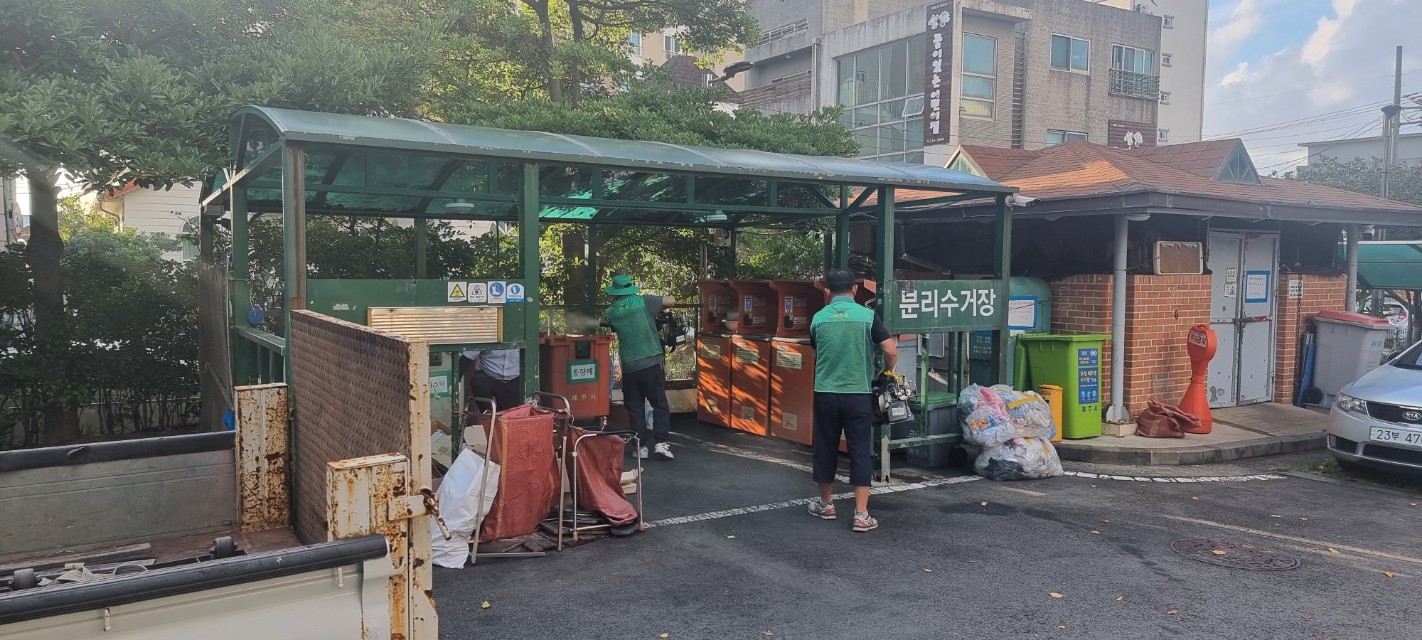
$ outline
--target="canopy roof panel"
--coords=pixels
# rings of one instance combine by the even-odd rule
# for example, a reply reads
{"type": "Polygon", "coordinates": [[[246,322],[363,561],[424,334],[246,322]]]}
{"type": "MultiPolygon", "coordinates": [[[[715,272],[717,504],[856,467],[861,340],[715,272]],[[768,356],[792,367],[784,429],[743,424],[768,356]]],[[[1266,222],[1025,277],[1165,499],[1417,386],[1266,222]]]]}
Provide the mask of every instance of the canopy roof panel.
{"type": "MultiPolygon", "coordinates": [[[[839,214],[857,188],[885,186],[911,188],[938,196],[961,193],[984,197],[1016,191],[992,180],[933,166],[678,145],[445,124],[405,119],[309,112],[248,105],[233,114],[233,145],[240,183],[247,187],[251,210],[280,210],[281,169],[269,153],[285,141],[303,144],[307,210],[311,213],[444,216],[449,204],[467,200],[466,217],[500,219],[513,216],[523,164],[539,164],[542,217],[584,221],[711,224],[755,214],[798,217],[839,214]]],[[[213,187],[225,189],[220,177],[213,187]]]]}
{"type": "MultiPolygon", "coordinates": [[[[1365,288],[1396,290],[1422,290],[1422,241],[1376,241],[1374,242],[1360,242],[1358,248],[1358,279],[1365,288]]],[[[1340,256],[1347,251],[1340,245],[1340,256]]]]}

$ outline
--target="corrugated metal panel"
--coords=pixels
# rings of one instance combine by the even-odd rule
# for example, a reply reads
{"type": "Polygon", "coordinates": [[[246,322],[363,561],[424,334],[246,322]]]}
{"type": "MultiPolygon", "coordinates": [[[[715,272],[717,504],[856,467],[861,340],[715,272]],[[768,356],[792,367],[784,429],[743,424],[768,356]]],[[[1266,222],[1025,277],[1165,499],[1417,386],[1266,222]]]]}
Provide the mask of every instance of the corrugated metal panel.
{"type": "Polygon", "coordinates": [[[422,340],[431,345],[501,342],[502,307],[488,306],[472,307],[372,307],[369,311],[369,327],[398,335],[408,338],[422,340]]]}

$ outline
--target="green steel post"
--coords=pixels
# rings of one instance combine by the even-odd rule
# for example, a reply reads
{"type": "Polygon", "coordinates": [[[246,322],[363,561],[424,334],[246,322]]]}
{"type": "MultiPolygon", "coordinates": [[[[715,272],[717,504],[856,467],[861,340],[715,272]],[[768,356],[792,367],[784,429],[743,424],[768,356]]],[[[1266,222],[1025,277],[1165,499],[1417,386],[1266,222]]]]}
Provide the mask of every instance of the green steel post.
{"type": "Polygon", "coordinates": [[[598,272],[597,250],[598,234],[598,225],[590,224],[586,226],[586,242],[584,246],[585,272],[585,282],[586,294],[584,302],[584,312],[590,317],[596,316],[600,278],[598,272]]]}
{"type": "Polygon", "coordinates": [[[729,246],[727,250],[728,261],[727,272],[727,278],[733,279],[738,277],[738,229],[732,226],[728,231],[729,246]]]}
{"type": "Polygon", "coordinates": [[[520,329],[525,346],[522,358],[523,370],[523,389],[525,397],[531,397],[540,389],[539,372],[540,276],[541,258],[539,252],[540,227],[539,222],[539,166],[533,163],[527,163],[523,165],[519,216],[519,231],[520,263],[525,291],[520,329]]]}
{"type": "MultiPolygon", "coordinates": [[[[884,297],[894,274],[894,234],[896,226],[895,218],[894,197],[895,191],[893,187],[884,186],[880,188],[876,229],[877,246],[876,255],[876,283],[878,294],[878,309],[882,313],[890,307],[884,297]]],[[[897,328],[892,325],[892,318],[882,318],[892,333],[897,328]]]]}
{"type": "Polygon", "coordinates": [[[848,268],[849,264],[849,245],[850,233],[849,218],[848,214],[842,212],[836,216],[835,245],[835,264],[837,268],[848,268]]]}
{"type": "Polygon", "coordinates": [[[414,228],[415,270],[415,278],[424,280],[427,276],[428,220],[424,218],[415,219],[414,228]]]}
{"type": "Polygon", "coordinates": [[[1011,356],[1010,347],[1009,315],[1006,310],[1009,293],[1008,285],[1011,274],[1012,228],[1011,214],[1007,204],[1008,195],[1002,194],[996,197],[994,276],[997,281],[997,301],[1000,323],[994,340],[996,349],[994,380],[1001,384],[1011,384],[1006,378],[1008,360],[1011,356]]]}
{"type": "MultiPolygon", "coordinates": [[[[286,338],[290,338],[291,312],[306,307],[306,288],[305,201],[304,151],[301,146],[288,144],[282,156],[282,181],[284,254],[283,258],[284,292],[285,300],[283,312],[284,320],[282,335],[286,338]]],[[[290,380],[290,357],[283,359],[283,381],[290,380]]]]}
{"type": "MultiPolygon", "coordinates": [[[[247,187],[235,186],[230,193],[230,209],[232,217],[232,240],[230,258],[229,282],[231,317],[230,327],[249,327],[246,315],[251,303],[249,285],[249,254],[250,250],[247,197],[247,187]]],[[[257,376],[258,364],[252,345],[243,339],[235,337],[230,338],[233,363],[233,379],[235,384],[246,384],[257,376]]]]}
{"type": "Polygon", "coordinates": [[[201,214],[199,219],[200,223],[199,228],[199,257],[201,262],[209,265],[213,265],[213,241],[214,229],[216,218],[205,214],[201,214]]]}

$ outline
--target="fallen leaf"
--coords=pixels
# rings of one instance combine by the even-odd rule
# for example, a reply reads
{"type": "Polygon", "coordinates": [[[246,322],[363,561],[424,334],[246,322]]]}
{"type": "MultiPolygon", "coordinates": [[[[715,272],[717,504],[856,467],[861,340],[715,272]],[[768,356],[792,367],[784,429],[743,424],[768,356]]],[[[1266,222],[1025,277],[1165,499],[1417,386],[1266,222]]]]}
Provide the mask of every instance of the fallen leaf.
{"type": "Polygon", "coordinates": [[[1058,630],[1059,629],[1065,629],[1067,628],[1066,625],[1062,624],[1057,625],[1058,630]]]}
{"type": "Polygon", "coordinates": [[[1176,615],[1178,614],[1178,610],[1176,609],[1170,609],[1167,613],[1167,615],[1176,615]]]}
{"type": "Polygon", "coordinates": [[[929,568],[924,568],[923,571],[926,572],[933,572],[933,569],[929,568]]]}
{"type": "Polygon", "coordinates": [[[1095,488],[1098,486],[1094,484],[1093,484],[1089,486],[1093,487],[1091,488],[1095,488]]]}
{"type": "Polygon", "coordinates": [[[1227,555],[1227,551],[1217,549],[1212,551],[1213,554],[1218,556],[1222,556],[1227,555]]]}
{"type": "Polygon", "coordinates": [[[1108,519],[1103,519],[1102,522],[1105,523],[1110,523],[1110,520],[1108,519]]]}
{"type": "Polygon", "coordinates": [[[1330,547],[1329,546],[1328,551],[1331,553],[1335,554],[1339,553],[1338,549],[1330,547]]]}
{"type": "Polygon", "coordinates": [[[772,637],[776,634],[769,630],[767,630],[762,632],[762,636],[768,637],[772,637]]]}
{"type": "Polygon", "coordinates": [[[1090,533],[1094,535],[1099,535],[1102,533],[1098,530],[1091,530],[1090,533]]]}
{"type": "Polygon", "coordinates": [[[988,502],[986,501],[984,501],[980,503],[980,506],[988,506],[988,502]]]}
{"type": "Polygon", "coordinates": [[[1050,592],[1049,594],[1052,598],[1059,599],[1064,598],[1064,594],[1063,594],[1056,592],[1050,592]]]}
{"type": "Polygon", "coordinates": [[[666,632],[659,634],[658,638],[668,638],[670,634],[666,632]]]}
{"type": "Polygon", "coordinates": [[[1282,515],[1274,514],[1270,514],[1270,516],[1268,517],[1275,518],[1280,518],[1284,517],[1282,515]]]}
{"type": "Polygon", "coordinates": [[[1302,521],[1307,521],[1310,519],[1307,517],[1300,517],[1299,520],[1302,521]]]}
{"type": "Polygon", "coordinates": [[[1191,499],[1193,501],[1197,501],[1199,500],[1198,496],[1192,496],[1191,499]]]}
{"type": "Polygon", "coordinates": [[[1418,506],[1418,503],[1414,502],[1410,503],[1409,502],[1410,506],[1418,506]]]}
{"type": "Polygon", "coordinates": [[[737,537],[734,535],[726,535],[726,538],[729,539],[734,539],[737,537]]]}
{"type": "Polygon", "coordinates": [[[487,609],[491,608],[492,605],[490,601],[486,600],[482,602],[481,607],[483,609],[487,609]]]}
{"type": "Polygon", "coordinates": [[[1385,576],[1389,578],[1393,578],[1395,574],[1392,572],[1383,572],[1385,576]]]}
{"type": "Polygon", "coordinates": [[[1116,598],[1116,601],[1123,601],[1124,599],[1124,595],[1121,595],[1116,598]]]}

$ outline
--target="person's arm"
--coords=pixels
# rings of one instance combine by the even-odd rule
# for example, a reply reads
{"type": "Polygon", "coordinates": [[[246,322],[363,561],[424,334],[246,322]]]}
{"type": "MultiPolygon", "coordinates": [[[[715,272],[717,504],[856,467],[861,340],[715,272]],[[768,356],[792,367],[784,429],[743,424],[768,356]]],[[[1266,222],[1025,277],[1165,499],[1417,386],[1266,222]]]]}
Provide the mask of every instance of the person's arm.
{"type": "Polygon", "coordinates": [[[894,371],[896,366],[898,357],[896,340],[892,337],[880,318],[876,313],[871,328],[871,337],[874,343],[878,344],[884,354],[885,362],[885,371],[894,371]]]}
{"type": "Polygon", "coordinates": [[[661,299],[662,301],[661,305],[663,309],[669,308],[677,304],[675,298],[671,296],[662,296],[661,299]]]}

